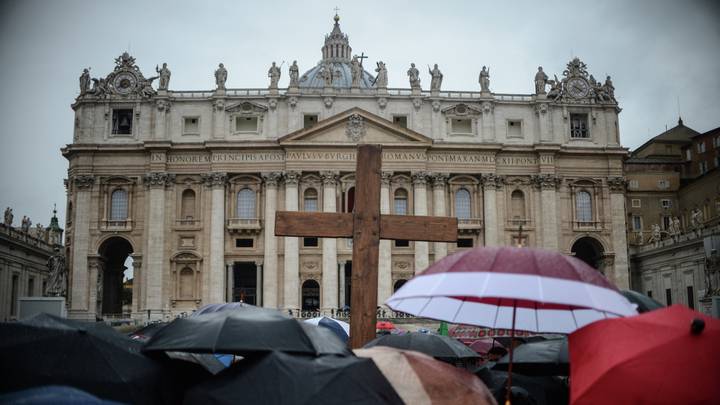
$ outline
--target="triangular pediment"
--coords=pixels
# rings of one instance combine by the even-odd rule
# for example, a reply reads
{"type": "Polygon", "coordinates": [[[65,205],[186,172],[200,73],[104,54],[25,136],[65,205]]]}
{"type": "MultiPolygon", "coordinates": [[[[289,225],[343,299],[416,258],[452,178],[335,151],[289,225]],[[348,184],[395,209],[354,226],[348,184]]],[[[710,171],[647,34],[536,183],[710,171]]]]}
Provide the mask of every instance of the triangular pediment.
{"type": "Polygon", "coordinates": [[[281,145],[289,145],[356,144],[369,143],[387,145],[412,145],[423,146],[432,144],[432,139],[412,130],[400,127],[381,117],[356,107],[335,115],[319,122],[314,127],[299,130],[282,137],[278,140],[281,145]]]}

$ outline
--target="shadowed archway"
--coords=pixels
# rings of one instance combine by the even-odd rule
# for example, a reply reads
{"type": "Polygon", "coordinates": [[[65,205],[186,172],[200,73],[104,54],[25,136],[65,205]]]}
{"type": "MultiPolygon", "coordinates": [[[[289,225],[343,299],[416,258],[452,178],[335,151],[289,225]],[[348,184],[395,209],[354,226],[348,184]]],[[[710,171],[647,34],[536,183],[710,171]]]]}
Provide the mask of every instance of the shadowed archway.
{"type": "Polygon", "coordinates": [[[575,242],[572,247],[571,250],[575,257],[583,261],[596,269],[602,271],[601,265],[604,254],[604,249],[601,243],[596,239],[592,237],[582,237],[575,242]]]}
{"type": "Polygon", "coordinates": [[[114,236],[104,241],[100,246],[98,252],[104,264],[101,271],[98,275],[98,283],[102,286],[102,290],[98,292],[98,298],[101,302],[100,306],[102,315],[112,315],[119,316],[123,314],[123,303],[132,302],[132,288],[124,289],[124,278],[126,269],[125,262],[133,251],[133,247],[127,239],[118,236],[114,236]]]}

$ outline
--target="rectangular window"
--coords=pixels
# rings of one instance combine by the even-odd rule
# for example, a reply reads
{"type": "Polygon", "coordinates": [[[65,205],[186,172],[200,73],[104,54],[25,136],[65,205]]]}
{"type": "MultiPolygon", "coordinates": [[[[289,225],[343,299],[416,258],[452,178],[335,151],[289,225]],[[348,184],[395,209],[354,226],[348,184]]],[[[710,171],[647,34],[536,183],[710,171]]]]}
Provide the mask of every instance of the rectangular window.
{"type": "Polygon", "coordinates": [[[303,128],[307,129],[317,124],[318,120],[318,115],[310,114],[305,114],[303,118],[303,128]]]}
{"type": "Polygon", "coordinates": [[[403,128],[407,128],[407,116],[401,115],[396,115],[398,116],[393,116],[393,123],[403,128]]]}
{"type": "Polygon", "coordinates": [[[522,136],[522,122],[519,120],[508,120],[507,123],[507,136],[510,138],[521,138],[522,136]]]}
{"type": "Polygon", "coordinates": [[[185,117],[183,120],[183,135],[199,135],[199,117],[185,117]]]}
{"type": "Polygon", "coordinates": [[[720,167],[720,156],[715,156],[714,160],[714,164],[716,168],[719,167],[720,167]]]}
{"type": "Polygon", "coordinates": [[[19,275],[15,274],[12,277],[11,288],[11,292],[10,315],[14,317],[17,313],[17,304],[19,284],[19,275]]]}
{"type": "Polygon", "coordinates": [[[686,149],[686,160],[689,161],[692,159],[692,153],[690,149],[688,149],[690,148],[686,149]]]}
{"type": "Polygon", "coordinates": [[[672,206],[672,201],[669,199],[662,199],[660,200],[661,204],[661,208],[666,209],[670,209],[672,206]]]}
{"type": "Polygon", "coordinates": [[[319,243],[318,238],[310,237],[305,237],[307,238],[303,238],[303,246],[306,247],[318,247],[319,243]]]}
{"type": "Polygon", "coordinates": [[[258,133],[258,117],[236,117],[236,132],[253,133],[258,133]]]}
{"type": "Polygon", "coordinates": [[[631,202],[631,206],[634,208],[641,208],[641,200],[639,199],[632,199],[631,202]]]}
{"type": "Polygon", "coordinates": [[[706,150],[705,145],[706,144],[702,141],[697,144],[697,149],[698,153],[704,153],[706,150]]]}
{"type": "Polygon", "coordinates": [[[27,290],[27,296],[30,297],[34,296],[35,295],[34,290],[35,288],[34,283],[35,285],[35,281],[34,277],[29,277],[28,281],[27,290]]]}
{"type": "Polygon", "coordinates": [[[666,306],[668,306],[672,305],[672,297],[671,288],[670,290],[669,288],[665,290],[666,298],[666,306]]]}
{"type": "Polygon", "coordinates": [[[239,248],[252,248],[254,245],[254,239],[248,238],[238,238],[240,239],[236,239],[236,247],[239,248]]]}
{"type": "Polygon", "coordinates": [[[693,286],[688,286],[686,287],[687,293],[687,304],[689,308],[694,309],[695,309],[694,296],[693,286]]]}
{"type": "Polygon", "coordinates": [[[699,170],[700,174],[704,174],[708,171],[707,166],[707,162],[703,160],[699,162],[699,170]]]}
{"type": "Polygon", "coordinates": [[[461,238],[457,240],[457,247],[460,248],[472,248],[474,244],[474,243],[473,239],[469,238],[461,238]]]}
{"type": "Polygon", "coordinates": [[[407,215],[407,207],[408,203],[407,199],[400,198],[396,198],[394,201],[394,214],[397,215],[407,215]]]}
{"type": "Polygon", "coordinates": [[[453,134],[466,134],[470,135],[473,133],[472,128],[472,121],[469,119],[459,119],[453,118],[451,121],[451,130],[453,134]]]}
{"type": "Polygon", "coordinates": [[[133,109],[114,109],[112,116],[112,134],[117,135],[128,135],[132,134],[133,113],[133,109]]]}
{"type": "Polygon", "coordinates": [[[395,247],[409,247],[409,241],[407,240],[395,240],[394,243],[395,243],[395,247]]]}
{"type": "Polygon", "coordinates": [[[587,119],[587,114],[570,114],[571,128],[571,138],[589,138],[587,119]]]}
{"type": "Polygon", "coordinates": [[[648,290],[647,292],[647,296],[651,298],[653,297],[653,293],[652,290],[648,290]]]}
{"type": "Polygon", "coordinates": [[[633,230],[638,231],[642,230],[642,217],[640,216],[632,216],[632,218],[633,230]]]}

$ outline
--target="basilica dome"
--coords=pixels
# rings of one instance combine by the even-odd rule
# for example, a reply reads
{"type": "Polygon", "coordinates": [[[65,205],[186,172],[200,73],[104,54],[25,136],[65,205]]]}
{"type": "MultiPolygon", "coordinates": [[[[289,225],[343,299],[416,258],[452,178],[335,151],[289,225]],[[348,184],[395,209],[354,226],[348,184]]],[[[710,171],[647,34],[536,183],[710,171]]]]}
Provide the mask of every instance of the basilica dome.
{"type": "MultiPolygon", "coordinates": [[[[348,36],[342,33],[339,24],[339,16],[336,14],[334,18],[335,23],[332,32],[325,37],[325,42],[322,48],[322,58],[317,65],[300,76],[299,81],[299,87],[304,88],[321,88],[325,87],[325,81],[323,75],[323,71],[325,67],[329,67],[333,73],[333,81],[332,87],[341,88],[350,88],[352,83],[352,72],[351,67],[352,49],[349,44],[348,36]]],[[[363,69],[362,73],[362,77],[359,84],[359,88],[372,88],[375,80],[374,75],[363,69]]]]}

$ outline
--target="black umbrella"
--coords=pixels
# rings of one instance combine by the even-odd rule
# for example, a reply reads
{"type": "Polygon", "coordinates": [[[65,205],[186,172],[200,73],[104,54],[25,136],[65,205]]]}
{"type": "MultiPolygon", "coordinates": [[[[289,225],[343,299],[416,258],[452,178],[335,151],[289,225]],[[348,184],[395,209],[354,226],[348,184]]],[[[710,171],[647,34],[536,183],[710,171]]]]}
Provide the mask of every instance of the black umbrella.
{"type": "Polygon", "coordinates": [[[650,297],[638,292],[631,290],[622,290],[621,294],[631,302],[637,305],[637,310],[639,313],[643,313],[654,310],[659,309],[664,307],[664,305],[650,297]]]}
{"type": "Polygon", "coordinates": [[[165,327],[169,323],[165,322],[154,322],[156,323],[151,323],[135,331],[128,334],[131,339],[137,340],[141,342],[146,342],[160,330],[165,327]]]}
{"type": "Polygon", "coordinates": [[[347,349],[331,332],[325,333],[312,325],[305,325],[274,310],[258,308],[247,308],[240,311],[221,311],[185,318],[176,319],[154,335],[143,348],[144,352],[167,351],[178,351],[198,353],[212,353],[233,354],[245,356],[252,354],[273,351],[280,351],[294,353],[351,355],[347,349]]]}
{"type": "Polygon", "coordinates": [[[64,385],[78,388],[105,399],[131,403],[156,403],[160,401],[159,383],[163,371],[158,364],[140,353],[140,344],[102,324],[92,324],[68,320],[45,314],[41,314],[25,322],[11,323],[0,323],[0,376],[0,391],[5,392],[46,385],[64,385]]]}
{"type": "Polygon", "coordinates": [[[219,374],[213,379],[197,385],[186,393],[184,404],[260,404],[264,405],[283,404],[402,404],[402,400],[375,365],[372,359],[359,358],[352,356],[309,356],[277,352],[272,352],[262,356],[245,360],[232,366],[219,374]]]}
{"type": "Polygon", "coordinates": [[[401,335],[387,335],[381,336],[371,341],[364,346],[366,348],[377,346],[386,346],[400,349],[417,351],[428,355],[437,359],[452,362],[459,360],[465,360],[476,359],[480,357],[476,352],[456,339],[446,336],[414,332],[401,335]]]}
{"type": "MultiPolygon", "coordinates": [[[[513,372],[526,375],[563,376],[567,376],[569,372],[569,365],[568,342],[566,337],[559,339],[552,339],[523,344],[514,349],[513,360],[513,372]]],[[[493,369],[496,370],[507,370],[510,356],[506,355],[497,361],[493,369]]]]}
{"type": "MultiPolygon", "coordinates": [[[[569,391],[566,383],[558,377],[546,376],[529,376],[512,373],[512,382],[513,388],[519,387],[525,390],[536,405],[562,405],[569,403],[569,391]]],[[[505,392],[506,388],[508,375],[506,371],[499,371],[490,369],[485,365],[474,372],[488,387],[500,405],[504,402],[506,396],[505,392]]],[[[516,366],[513,361],[513,368],[516,366]]],[[[513,405],[517,402],[513,401],[513,405]]]]}

